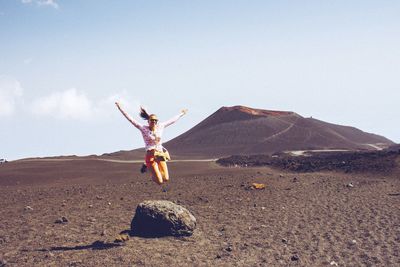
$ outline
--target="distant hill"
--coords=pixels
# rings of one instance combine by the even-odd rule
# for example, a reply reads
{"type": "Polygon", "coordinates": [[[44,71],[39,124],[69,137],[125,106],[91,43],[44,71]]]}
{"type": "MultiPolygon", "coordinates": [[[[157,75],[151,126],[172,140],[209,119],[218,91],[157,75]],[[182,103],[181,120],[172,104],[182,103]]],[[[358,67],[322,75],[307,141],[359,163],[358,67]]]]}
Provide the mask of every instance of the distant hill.
{"type": "Polygon", "coordinates": [[[341,149],[346,150],[375,150],[385,148],[395,144],[392,141],[382,136],[365,132],[353,127],[337,125],[311,118],[305,118],[294,112],[256,109],[242,106],[235,106],[221,108],[194,127],[181,135],[164,144],[173,155],[183,155],[195,157],[218,157],[236,154],[248,155],[253,154],[272,154],[277,152],[299,150],[341,149]]]}

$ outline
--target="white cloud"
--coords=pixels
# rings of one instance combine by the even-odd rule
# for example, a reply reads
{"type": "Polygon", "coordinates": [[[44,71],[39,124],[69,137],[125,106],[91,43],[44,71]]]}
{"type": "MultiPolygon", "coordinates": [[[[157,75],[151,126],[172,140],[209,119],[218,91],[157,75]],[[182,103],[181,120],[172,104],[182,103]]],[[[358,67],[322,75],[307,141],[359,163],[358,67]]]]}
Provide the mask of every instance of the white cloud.
{"type": "Polygon", "coordinates": [[[26,0],[22,0],[20,1],[24,4],[30,4],[34,2],[38,5],[41,6],[50,6],[56,9],[60,8],[59,7],[58,2],[57,4],[56,0],[26,0]]]}
{"type": "Polygon", "coordinates": [[[131,113],[139,110],[140,103],[132,99],[126,90],[98,99],[94,99],[90,97],[83,91],[73,88],[62,91],[57,91],[36,98],[31,101],[26,110],[37,116],[44,117],[48,117],[61,120],[102,121],[117,117],[119,114],[115,106],[115,102],[119,101],[127,111],[131,113]]]}
{"type": "Polygon", "coordinates": [[[61,92],[55,92],[47,96],[41,97],[35,100],[32,105],[32,110],[34,114],[45,116],[49,116],[61,119],[73,119],[84,120],[92,118],[94,115],[94,110],[92,102],[88,99],[84,93],[78,92],[76,88],[72,88],[61,92]]]}
{"type": "Polygon", "coordinates": [[[16,106],[18,102],[21,98],[23,94],[23,89],[21,86],[20,82],[15,79],[14,78],[0,75],[0,117],[3,116],[9,116],[13,114],[15,112],[16,106]]]}
{"type": "Polygon", "coordinates": [[[139,110],[140,102],[132,100],[127,91],[123,90],[122,92],[116,93],[109,96],[101,99],[96,102],[94,106],[94,113],[96,117],[103,119],[109,119],[120,115],[116,108],[115,103],[117,101],[121,103],[125,110],[129,112],[133,110],[139,110]]]}
{"type": "Polygon", "coordinates": [[[43,6],[50,6],[56,9],[60,8],[59,7],[59,6],[56,2],[55,0],[39,0],[37,1],[38,5],[43,6]]]}
{"type": "Polygon", "coordinates": [[[112,95],[106,98],[99,103],[108,105],[111,104],[113,104],[114,105],[117,101],[121,103],[124,107],[131,108],[137,108],[141,105],[140,104],[137,100],[132,100],[127,91],[128,90],[123,90],[123,91],[112,95]]]}

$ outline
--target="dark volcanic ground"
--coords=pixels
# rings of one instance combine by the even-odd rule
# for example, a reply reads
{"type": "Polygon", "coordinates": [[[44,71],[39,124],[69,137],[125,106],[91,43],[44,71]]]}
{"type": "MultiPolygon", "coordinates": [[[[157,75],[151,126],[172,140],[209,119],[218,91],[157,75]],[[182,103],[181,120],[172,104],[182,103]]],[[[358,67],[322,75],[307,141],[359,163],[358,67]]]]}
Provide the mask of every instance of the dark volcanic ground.
{"type": "Polygon", "coordinates": [[[110,162],[88,160],[12,162],[0,166],[0,191],[2,202],[0,210],[0,265],[11,266],[400,266],[400,194],[399,161],[397,156],[392,172],[364,172],[346,173],[342,171],[319,171],[298,173],[269,166],[257,167],[223,167],[211,162],[169,162],[172,179],[165,193],[145,175],[139,173],[140,164],[110,162]],[[182,238],[148,238],[132,237],[121,246],[112,242],[121,231],[128,230],[137,204],[144,200],[168,199],[182,205],[190,210],[198,220],[198,226],[193,236],[182,238]],[[266,190],[252,190],[248,187],[254,182],[266,184],[266,190]],[[64,216],[69,222],[59,224],[54,222],[64,216]]]}
{"type": "Polygon", "coordinates": [[[234,166],[236,165],[244,167],[259,166],[271,166],[279,169],[283,169],[298,172],[334,171],[343,171],[347,173],[368,173],[368,172],[380,174],[384,174],[391,173],[396,171],[397,163],[400,156],[400,149],[398,150],[366,151],[356,152],[330,152],[308,153],[304,156],[292,156],[285,154],[281,154],[273,156],[265,155],[257,155],[243,156],[237,155],[219,159],[216,162],[224,166],[234,166]]]}

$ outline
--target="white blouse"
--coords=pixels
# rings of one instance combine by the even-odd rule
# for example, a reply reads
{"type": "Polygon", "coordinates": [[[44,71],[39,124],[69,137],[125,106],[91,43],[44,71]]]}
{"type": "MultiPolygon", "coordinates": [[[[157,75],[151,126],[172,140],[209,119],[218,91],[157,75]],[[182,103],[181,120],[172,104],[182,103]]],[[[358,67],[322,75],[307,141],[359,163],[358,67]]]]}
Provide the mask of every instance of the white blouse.
{"type": "Polygon", "coordinates": [[[180,113],[180,114],[164,122],[158,123],[155,125],[155,129],[154,132],[151,131],[148,125],[143,125],[132,118],[128,116],[126,116],[129,121],[138,129],[141,131],[145,145],[146,152],[148,150],[156,149],[154,150],[162,151],[163,147],[162,146],[162,136],[164,128],[165,128],[176,122],[178,119],[184,115],[184,113],[180,113]]]}

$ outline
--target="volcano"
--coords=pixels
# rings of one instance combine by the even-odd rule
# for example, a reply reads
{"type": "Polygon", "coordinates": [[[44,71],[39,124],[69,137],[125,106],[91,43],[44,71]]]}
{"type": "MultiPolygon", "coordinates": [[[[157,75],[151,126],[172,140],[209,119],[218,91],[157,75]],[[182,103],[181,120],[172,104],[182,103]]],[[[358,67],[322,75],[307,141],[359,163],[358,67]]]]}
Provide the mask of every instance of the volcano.
{"type": "Polygon", "coordinates": [[[174,155],[193,157],[218,157],[239,154],[243,155],[260,154],[272,154],[284,151],[307,150],[379,150],[394,144],[391,140],[379,135],[364,132],[354,127],[337,125],[312,118],[305,118],[294,112],[257,109],[241,106],[235,106],[221,108],[194,127],[181,135],[165,143],[165,147],[174,155]]]}

